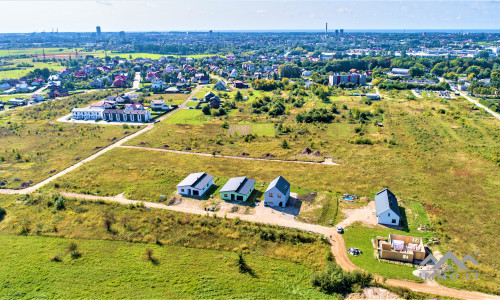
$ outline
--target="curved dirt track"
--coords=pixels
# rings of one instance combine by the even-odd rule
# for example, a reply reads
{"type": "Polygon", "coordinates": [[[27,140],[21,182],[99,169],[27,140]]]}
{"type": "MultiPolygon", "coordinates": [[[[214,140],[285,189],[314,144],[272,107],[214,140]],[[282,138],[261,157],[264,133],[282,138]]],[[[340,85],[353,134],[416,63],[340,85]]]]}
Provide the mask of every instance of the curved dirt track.
{"type": "MultiPolygon", "coordinates": [[[[344,242],[342,236],[336,232],[335,228],[320,225],[304,223],[298,221],[293,218],[282,215],[278,213],[268,214],[264,214],[258,213],[250,215],[226,212],[224,215],[228,218],[239,218],[243,220],[281,226],[320,234],[326,237],[331,237],[331,250],[337,263],[346,271],[361,270],[349,260],[344,242]]],[[[387,279],[384,284],[400,287],[404,287],[419,292],[448,297],[466,299],[500,299],[500,297],[483,293],[460,290],[444,287],[437,284],[419,283],[405,280],[387,279]]],[[[113,202],[125,205],[135,205],[142,204],[148,207],[201,215],[206,215],[208,212],[200,208],[186,207],[175,205],[168,205],[160,203],[139,201],[126,199],[120,196],[110,197],[105,197],[65,192],[60,193],[67,197],[97,201],[101,200],[113,202]]],[[[375,275],[375,279],[379,282],[383,282],[383,277],[375,275]]],[[[257,206],[256,209],[262,211],[268,209],[263,206],[257,206]]]]}

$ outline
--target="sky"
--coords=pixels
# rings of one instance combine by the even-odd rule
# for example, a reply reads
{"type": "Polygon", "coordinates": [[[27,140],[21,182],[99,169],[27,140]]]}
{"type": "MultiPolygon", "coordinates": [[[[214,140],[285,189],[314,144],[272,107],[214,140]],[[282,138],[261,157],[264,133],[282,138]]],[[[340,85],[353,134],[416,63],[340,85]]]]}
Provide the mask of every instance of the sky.
{"type": "Polygon", "coordinates": [[[451,29],[455,30],[474,29],[500,29],[500,0],[399,0],[378,1],[366,0],[340,1],[334,0],[164,0],[67,0],[52,1],[32,0],[0,1],[3,13],[0,18],[0,32],[49,32],[58,28],[60,32],[88,32],[95,31],[95,26],[100,25],[103,31],[165,31],[222,30],[323,30],[327,21],[329,29],[344,29],[348,30],[367,29],[451,29]]]}

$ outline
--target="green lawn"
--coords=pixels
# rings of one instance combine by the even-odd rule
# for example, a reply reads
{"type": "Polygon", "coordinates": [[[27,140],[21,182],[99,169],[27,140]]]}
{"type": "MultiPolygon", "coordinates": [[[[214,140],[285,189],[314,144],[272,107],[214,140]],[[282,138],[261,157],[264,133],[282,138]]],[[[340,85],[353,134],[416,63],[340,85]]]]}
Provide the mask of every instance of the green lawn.
{"type": "Polygon", "coordinates": [[[200,103],[197,101],[188,101],[186,105],[189,107],[195,107],[200,103]]]}
{"type": "Polygon", "coordinates": [[[93,298],[97,296],[107,298],[298,298],[332,298],[313,289],[308,283],[312,270],[301,264],[254,255],[245,256],[246,263],[252,270],[254,275],[239,272],[236,264],[237,256],[234,252],[186,248],[175,246],[163,246],[115,241],[89,240],[70,240],[58,238],[30,236],[0,236],[0,244],[9,246],[0,248],[2,259],[0,266],[0,281],[2,285],[0,292],[0,298],[93,298]],[[67,253],[68,241],[75,242],[82,257],[74,259],[67,253]],[[142,257],[147,247],[154,251],[155,264],[142,257]],[[60,255],[62,262],[50,261],[56,255],[60,255]]]}
{"type": "Polygon", "coordinates": [[[170,124],[185,124],[198,125],[202,124],[211,118],[209,116],[205,116],[200,110],[192,109],[182,109],[177,112],[168,118],[164,121],[161,123],[170,124]]]}

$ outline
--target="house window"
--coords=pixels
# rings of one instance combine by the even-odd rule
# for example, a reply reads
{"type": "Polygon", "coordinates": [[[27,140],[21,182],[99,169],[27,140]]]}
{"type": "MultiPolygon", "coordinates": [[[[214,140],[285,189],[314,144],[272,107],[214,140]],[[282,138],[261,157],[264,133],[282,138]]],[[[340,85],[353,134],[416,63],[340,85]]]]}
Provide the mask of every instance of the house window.
{"type": "Polygon", "coordinates": [[[273,197],[273,193],[269,193],[269,196],[272,197],[273,197]]]}
{"type": "Polygon", "coordinates": [[[406,260],[408,259],[408,254],[407,256],[406,254],[401,257],[406,260]]]}
{"type": "Polygon", "coordinates": [[[390,213],[388,213],[388,216],[390,216],[390,213]]]}
{"type": "Polygon", "coordinates": [[[224,197],[228,197],[227,194],[224,194],[224,197]]]}
{"type": "Polygon", "coordinates": [[[393,224],[397,222],[396,221],[395,219],[392,219],[392,222],[393,224]]]}
{"type": "Polygon", "coordinates": [[[281,198],[281,194],[278,194],[278,198],[281,198]]]}
{"type": "Polygon", "coordinates": [[[184,189],[181,189],[181,192],[184,192],[184,189]]]}

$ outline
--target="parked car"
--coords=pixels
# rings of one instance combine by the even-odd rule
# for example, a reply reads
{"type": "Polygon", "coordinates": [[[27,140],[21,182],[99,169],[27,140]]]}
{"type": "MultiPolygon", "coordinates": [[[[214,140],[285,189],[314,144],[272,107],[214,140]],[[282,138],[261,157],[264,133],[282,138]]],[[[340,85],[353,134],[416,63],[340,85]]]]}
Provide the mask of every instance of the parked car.
{"type": "Polygon", "coordinates": [[[340,226],[337,226],[337,232],[340,234],[342,234],[344,230],[343,230],[342,226],[338,225],[340,226]]]}
{"type": "Polygon", "coordinates": [[[356,256],[360,254],[362,254],[362,252],[357,248],[349,248],[348,251],[349,254],[356,256]]]}

